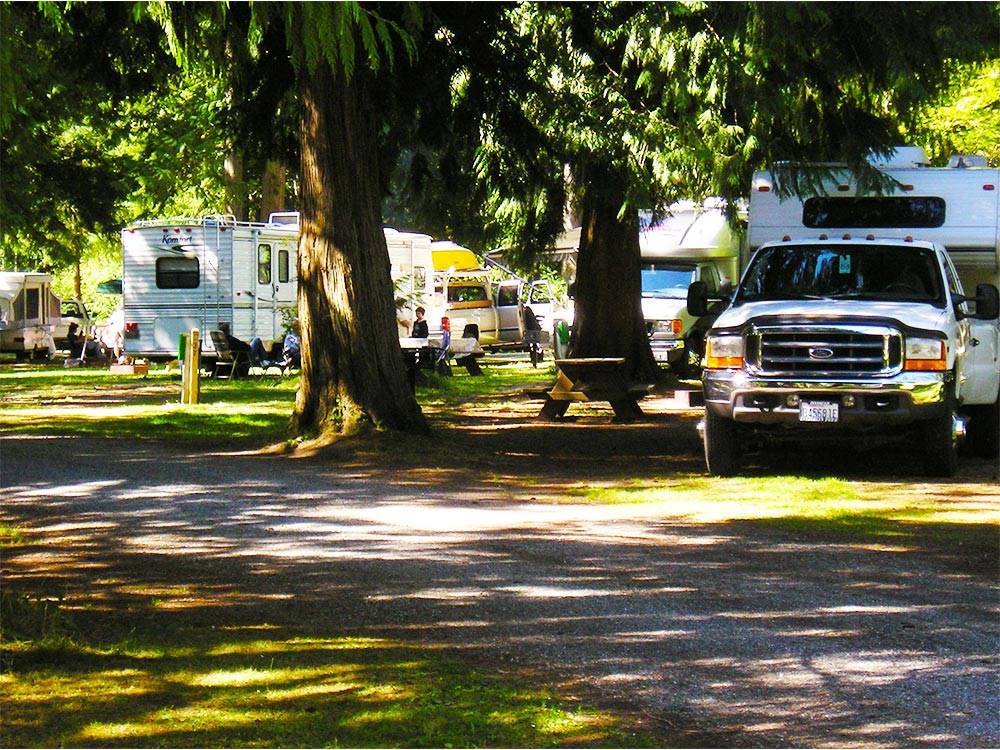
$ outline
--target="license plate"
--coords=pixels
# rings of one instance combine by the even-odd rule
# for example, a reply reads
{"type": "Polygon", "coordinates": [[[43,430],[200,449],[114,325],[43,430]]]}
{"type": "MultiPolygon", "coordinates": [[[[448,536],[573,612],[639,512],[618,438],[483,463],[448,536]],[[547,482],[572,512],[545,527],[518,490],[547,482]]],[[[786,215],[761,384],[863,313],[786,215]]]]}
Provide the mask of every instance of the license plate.
{"type": "Polygon", "coordinates": [[[837,422],[839,419],[839,404],[828,402],[814,402],[805,401],[800,402],[799,419],[802,422],[837,422]]]}

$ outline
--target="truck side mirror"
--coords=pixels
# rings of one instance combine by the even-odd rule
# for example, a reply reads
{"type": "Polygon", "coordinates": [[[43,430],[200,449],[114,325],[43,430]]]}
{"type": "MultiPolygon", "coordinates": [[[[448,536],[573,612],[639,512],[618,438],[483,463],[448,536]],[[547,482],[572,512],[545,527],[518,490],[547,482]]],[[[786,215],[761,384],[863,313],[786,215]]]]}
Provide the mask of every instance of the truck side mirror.
{"type": "Polygon", "coordinates": [[[695,281],[689,286],[687,294],[687,308],[690,315],[697,317],[701,317],[707,314],[708,310],[708,295],[706,282],[700,281],[695,281]]]}
{"type": "Polygon", "coordinates": [[[992,320],[997,319],[1000,314],[1000,293],[995,285],[987,283],[982,283],[977,285],[976,290],[976,309],[975,318],[981,320],[992,320]]]}

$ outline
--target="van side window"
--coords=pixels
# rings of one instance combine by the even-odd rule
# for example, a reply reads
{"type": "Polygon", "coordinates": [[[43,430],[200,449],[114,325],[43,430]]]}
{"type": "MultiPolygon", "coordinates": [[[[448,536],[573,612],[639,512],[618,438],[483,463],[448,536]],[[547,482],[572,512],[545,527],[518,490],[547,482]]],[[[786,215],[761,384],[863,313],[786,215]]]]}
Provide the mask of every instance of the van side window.
{"type": "Polygon", "coordinates": [[[289,265],[290,255],[288,250],[284,248],[278,250],[278,279],[279,283],[284,283],[289,281],[290,275],[290,267],[289,265]]]}
{"type": "Polygon", "coordinates": [[[163,257],[156,260],[156,287],[162,289],[173,289],[178,288],[182,289],[197,288],[200,284],[200,265],[197,257],[163,257]]]}
{"type": "Polygon", "coordinates": [[[271,284],[271,249],[270,245],[258,245],[258,284],[271,284]]]}

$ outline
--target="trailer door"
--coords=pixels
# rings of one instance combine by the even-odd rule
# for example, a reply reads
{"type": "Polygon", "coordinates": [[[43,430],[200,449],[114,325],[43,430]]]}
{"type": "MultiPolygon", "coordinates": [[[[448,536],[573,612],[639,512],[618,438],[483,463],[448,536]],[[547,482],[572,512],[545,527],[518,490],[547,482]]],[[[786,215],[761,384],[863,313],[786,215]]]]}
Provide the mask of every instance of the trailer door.
{"type": "Polygon", "coordinates": [[[275,339],[279,334],[280,329],[275,326],[276,268],[276,254],[273,242],[258,240],[256,248],[257,268],[257,274],[255,292],[255,335],[259,336],[266,342],[275,339]]]}

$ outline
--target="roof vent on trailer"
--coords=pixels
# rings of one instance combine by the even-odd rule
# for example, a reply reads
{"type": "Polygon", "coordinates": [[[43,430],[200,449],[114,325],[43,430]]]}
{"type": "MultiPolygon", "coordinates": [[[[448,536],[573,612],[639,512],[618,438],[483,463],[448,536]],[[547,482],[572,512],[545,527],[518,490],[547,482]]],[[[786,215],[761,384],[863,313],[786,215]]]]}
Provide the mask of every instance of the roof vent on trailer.
{"type": "Polygon", "coordinates": [[[978,154],[970,155],[961,155],[957,154],[949,157],[948,168],[988,167],[987,157],[978,154]]]}
{"type": "Polygon", "coordinates": [[[923,148],[915,146],[898,146],[887,156],[870,155],[869,162],[876,167],[886,169],[894,169],[930,166],[930,162],[923,148]]]}
{"type": "Polygon", "coordinates": [[[268,223],[274,225],[289,226],[293,226],[297,227],[299,224],[299,212],[276,212],[269,214],[268,223]]]}

